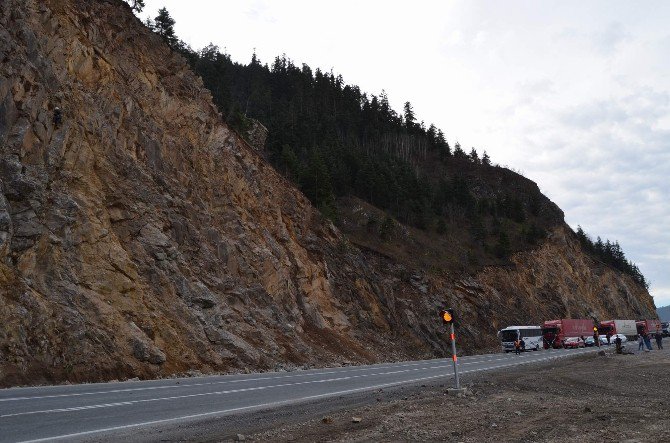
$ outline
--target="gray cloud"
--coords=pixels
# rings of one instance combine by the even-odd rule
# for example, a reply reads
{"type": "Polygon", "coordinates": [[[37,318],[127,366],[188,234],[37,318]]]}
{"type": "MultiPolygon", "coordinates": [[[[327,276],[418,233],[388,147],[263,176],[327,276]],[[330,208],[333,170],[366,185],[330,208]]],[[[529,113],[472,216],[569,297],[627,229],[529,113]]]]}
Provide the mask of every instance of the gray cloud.
{"type": "Polygon", "coordinates": [[[610,55],[614,53],[622,43],[629,39],[630,35],[626,30],[623,24],[619,22],[614,22],[609,24],[606,28],[592,35],[592,39],[595,49],[604,55],[610,55]]]}
{"type": "MultiPolygon", "coordinates": [[[[535,162],[530,170],[542,177],[539,181],[550,188],[549,196],[557,200],[566,213],[566,217],[573,227],[579,224],[592,235],[619,241],[628,257],[637,263],[652,283],[652,291],[659,304],[670,304],[670,295],[667,271],[670,267],[670,229],[670,206],[667,201],[670,193],[670,130],[659,128],[659,121],[670,114],[667,92],[651,90],[647,87],[639,87],[620,98],[602,99],[558,110],[547,118],[557,125],[554,129],[557,133],[550,146],[552,153],[535,162]]],[[[547,126],[543,125],[537,128],[541,135],[547,126]]]]}

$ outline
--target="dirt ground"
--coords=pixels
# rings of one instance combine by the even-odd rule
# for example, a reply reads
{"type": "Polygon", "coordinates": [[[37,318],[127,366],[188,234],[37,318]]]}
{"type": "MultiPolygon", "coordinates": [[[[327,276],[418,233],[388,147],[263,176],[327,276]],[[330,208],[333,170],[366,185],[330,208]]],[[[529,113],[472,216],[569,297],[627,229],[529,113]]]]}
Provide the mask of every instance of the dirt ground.
{"type": "Polygon", "coordinates": [[[516,441],[541,442],[592,442],[613,441],[636,442],[667,441],[670,435],[670,351],[666,349],[630,355],[592,354],[542,364],[526,365],[503,372],[491,372],[465,376],[463,381],[470,391],[468,395],[459,397],[445,393],[450,384],[428,384],[417,390],[408,390],[407,396],[392,395],[379,391],[370,395],[377,396],[378,402],[374,405],[340,411],[321,418],[295,423],[266,432],[246,436],[246,440],[263,441],[344,441],[349,442],[418,440],[423,441],[486,442],[516,441]],[[353,417],[361,419],[355,424],[353,417]]]}

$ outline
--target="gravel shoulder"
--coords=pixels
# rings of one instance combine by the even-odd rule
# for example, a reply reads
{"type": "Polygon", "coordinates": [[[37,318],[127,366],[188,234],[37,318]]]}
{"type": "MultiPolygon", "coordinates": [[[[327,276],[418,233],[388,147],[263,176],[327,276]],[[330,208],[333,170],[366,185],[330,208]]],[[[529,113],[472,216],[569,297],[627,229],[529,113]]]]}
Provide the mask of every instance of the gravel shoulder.
{"type": "Polygon", "coordinates": [[[578,442],[591,441],[620,441],[639,442],[668,440],[670,434],[670,350],[653,351],[630,355],[592,354],[540,364],[525,365],[500,372],[487,372],[464,376],[463,381],[470,391],[468,395],[459,397],[446,393],[449,382],[375,392],[350,404],[340,404],[325,415],[306,417],[304,410],[284,411],[282,420],[274,421],[272,429],[245,436],[246,441],[345,441],[349,442],[410,440],[429,441],[485,442],[518,441],[578,442]]]}

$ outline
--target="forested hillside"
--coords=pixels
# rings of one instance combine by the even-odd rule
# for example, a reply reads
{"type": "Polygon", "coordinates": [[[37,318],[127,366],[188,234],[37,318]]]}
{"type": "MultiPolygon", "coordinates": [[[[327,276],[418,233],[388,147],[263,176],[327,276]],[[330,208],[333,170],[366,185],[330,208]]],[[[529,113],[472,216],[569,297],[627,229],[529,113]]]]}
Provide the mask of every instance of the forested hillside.
{"type": "MultiPolygon", "coordinates": [[[[469,261],[482,264],[500,262],[513,252],[536,246],[546,235],[547,230],[563,221],[563,212],[542,195],[535,184],[508,169],[495,165],[485,151],[481,153],[474,148],[465,149],[457,142],[449,143],[442,129],[418,119],[409,100],[400,113],[392,109],[385,91],[377,95],[364,92],[358,86],[345,83],[341,75],[310,68],[307,64],[297,65],[285,55],[277,56],[270,65],[264,64],[253,54],[249,64],[239,64],[213,44],[198,51],[191,49],[174,34],[174,21],[165,8],[154,20],[147,20],[146,25],[162,36],[169,45],[182,53],[213,95],[213,99],[228,124],[246,137],[254,119],[261,122],[269,131],[264,155],[283,175],[295,183],[322,213],[337,222],[339,217],[338,202],[341,197],[355,196],[387,212],[389,216],[380,221],[373,217],[368,221],[382,241],[388,238],[396,221],[439,236],[459,232],[451,238],[468,251],[469,261]]],[[[630,275],[639,283],[649,286],[637,266],[627,260],[617,242],[592,241],[580,228],[579,239],[587,252],[605,263],[630,275]]]]}
{"type": "MultiPolygon", "coordinates": [[[[164,8],[154,20],[147,20],[146,25],[162,36],[172,48],[181,52],[212,94],[214,101],[228,124],[245,137],[254,119],[260,121],[269,131],[264,155],[284,176],[293,181],[322,213],[337,223],[340,215],[339,198],[355,196],[385,211],[389,215],[380,220],[371,215],[368,223],[383,241],[391,235],[395,221],[441,236],[449,232],[455,233],[470,262],[483,264],[504,261],[512,252],[536,246],[546,235],[547,230],[563,221],[563,212],[541,194],[535,184],[513,172],[494,164],[486,152],[479,152],[474,148],[465,149],[457,142],[449,143],[442,129],[419,120],[410,102],[406,102],[401,113],[391,108],[388,97],[384,91],[377,95],[364,92],[358,86],[345,83],[341,75],[310,68],[307,64],[297,65],[285,55],[277,56],[270,65],[264,64],[253,54],[249,64],[239,64],[213,43],[196,52],[178,39],[174,32],[174,21],[164,8]]],[[[579,238],[586,251],[604,262],[630,275],[640,284],[648,285],[636,265],[629,262],[617,242],[591,242],[580,227],[579,238]]]]}

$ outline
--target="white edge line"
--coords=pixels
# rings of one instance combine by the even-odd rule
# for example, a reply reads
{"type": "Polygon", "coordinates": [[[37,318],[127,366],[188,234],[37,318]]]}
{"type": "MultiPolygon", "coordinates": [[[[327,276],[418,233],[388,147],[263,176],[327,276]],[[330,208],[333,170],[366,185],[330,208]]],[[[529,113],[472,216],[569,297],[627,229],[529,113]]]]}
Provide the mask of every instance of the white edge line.
{"type": "MultiPolygon", "coordinates": [[[[30,440],[21,441],[20,443],[36,443],[73,438],[102,433],[159,424],[218,415],[226,415],[235,412],[287,405],[322,398],[389,387],[404,384],[410,384],[431,379],[447,377],[451,377],[453,374],[440,374],[431,376],[371,386],[309,396],[293,399],[247,406],[184,416],[132,424],[62,435],[30,440]]],[[[475,369],[461,372],[462,374],[489,370],[498,369],[506,367],[539,362],[565,357],[577,354],[582,354],[587,352],[583,351],[578,353],[549,356],[544,358],[518,362],[513,364],[501,365],[485,368],[475,369]]]]}
{"type": "MultiPolygon", "coordinates": [[[[451,363],[452,359],[434,359],[409,363],[397,364],[386,366],[380,366],[374,365],[366,367],[352,368],[354,367],[340,368],[343,370],[331,370],[318,372],[280,375],[265,377],[247,378],[228,380],[213,381],[187,384],[175,384],[106,390],[57,394],[0,398],[0,403],[16,401],[73,397],[111,394],[125,392],[132,392],[171,389],[180,389],[184,388],[206,386],[237,383],[295,378],[336,374],[344,374],[352,372],[376,370],[381,370],[401,368],[429,364],[451,363]]],[[[489,354],[490,357],[498,357],[472,361],[469,358],[466,363],[461,363],[459,357],[459,365],[466,365],[494,361],[501,361],[500,354],[489,354]]]]}
{"type": "MultiPolygon", "coordinates": [[[[28,411],[13,413],[1,414],[0,419],[21,416],[52,413],[71,412],[101,408],[133,405],[141,403],[199,397],[211,395],[222,395],[234,393],[280,388],[292,386],[331,382],[338,381],[377,376],[392,375],[417,371],[424,371],[449,368],[452,365],[440,365],[419,367],[409,369],[393,368],[386,369],[397,369],[393,371],[344,376],[337,378],[321,379],[274,385],[257,386],[221,391],[208,392],[165,397],[143,399],[123,401],[108,403],[44,410],[28,411]]],[[[459,366],[493,362],[504,360],[510,360],[508,357],[475,362],[460,363],[459,366]]],[[[329,373],[321,373],[321,375],[326,375],[329,373]]]]}
{"type": "MultiPolygon", "coordinates": [[[[70,388],[74,387],[102,385],[108,386],[117,385],[129,385],[138,383],[169,382],[204,380],[215,378],[251,375],[262,376],[262,375],[283,374],[294,376],[304,376],[313,374],[323,370],[331,370],[335,372],[339,370],[352,370],[375,366],[380,367],[388,365],[392,367],[405,365],[409,363],[408,361],[399,361],[395,362],[383,362],[366,365],[362,364],[352,364],[347,366],[314,368],[304,369],[301,368],[288,371],[276,371],[258,372],[249,374],[239,373],[232,373],[204,374],[193,377],[185,377],[154,379],[135,381],[128,380],[101,382],[87,382],[75,384],[65,384],[22,386],[4,388],[0,388],[0,393],[14,391],[18,391],[38,389],[47,389],[70,388]]],[[[411,364],[422,364],[427,362],[446,361],[451,362],[451,358],[431,358],[411,362],[411,364]]],[[[470,359],[480,357],[493,356],[498,354],[476,354],[460,357],[458,359],[470,359]]],[[[155,387],[148,387],[145,389],[150,389],[155,387]]],[[[156,386],[157,389],[163,386],[156,386]]],[[[212,383],[206,382],[202,384],[212,383]]]]}

